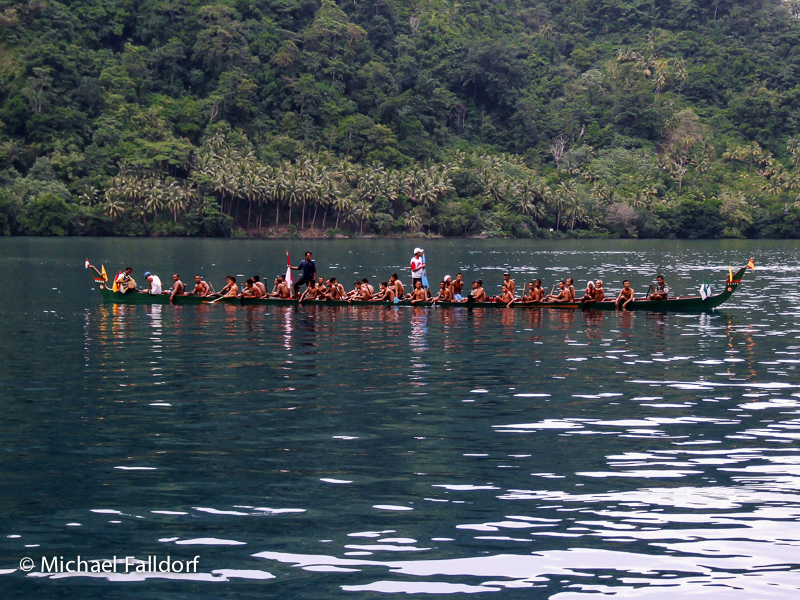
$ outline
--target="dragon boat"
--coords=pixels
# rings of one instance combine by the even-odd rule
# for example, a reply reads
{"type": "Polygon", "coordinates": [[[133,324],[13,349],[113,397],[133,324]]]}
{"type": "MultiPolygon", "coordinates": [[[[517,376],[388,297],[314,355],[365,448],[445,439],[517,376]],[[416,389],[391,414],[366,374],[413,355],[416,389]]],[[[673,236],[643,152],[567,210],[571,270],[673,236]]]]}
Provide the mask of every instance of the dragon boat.
{"type": "MultiPolygon", "coordinates": [[[[503,309],[508,307],[505,303],[492,301],[482,302],[473,302],[469,300],[462,302],[421,302],[414,304],[406,299],[395,302],[377,301],[357,301],[307,300],[301,303],[296,299],[225,297],[206,297],[187,295],[177,296],[171,303],[168,292],[156,295],[138,292],[123,293],[112,289],[108,284],[108,278],[103,266],[100,270],[89,264],[103,301],[118,304],[172,304],[182,305],[221,304],[271,306],[338,306],[365,307],[406,307],[411,306],[431,308],[503,309]]],[[[629,303],[625,310],[665,312],[669,311],[692,312],[704,312],[713,310],[729,300],[738,287],[747,269],[752,267],[752,261],[734,273],[730,270],[722,292],[704,297],[700,296],[683,296],[660,300],[654,300],[647,298],[638,298],[629,303]]],[[[614,299],[605,301],[543,302],[536,303],[519,301],[513,303],[510,308],[517,309],[598,310],[616,310],[614,299]]]]}

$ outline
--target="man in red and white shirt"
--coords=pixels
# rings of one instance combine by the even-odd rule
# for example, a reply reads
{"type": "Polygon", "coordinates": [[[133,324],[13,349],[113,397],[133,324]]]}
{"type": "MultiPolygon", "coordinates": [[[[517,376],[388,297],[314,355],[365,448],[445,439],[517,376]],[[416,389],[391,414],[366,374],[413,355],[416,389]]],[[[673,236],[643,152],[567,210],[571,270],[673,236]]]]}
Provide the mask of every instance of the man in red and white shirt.
{"type": "Polygon", "coordinates": [[[423,273],[426,266],[422,257],[424,250],[417,247],[414,251],[414,257],[411,258],[410,266],[412,278],[411,289],[415,289],[417,280],[418,281],[422,282],[423,273]]]}

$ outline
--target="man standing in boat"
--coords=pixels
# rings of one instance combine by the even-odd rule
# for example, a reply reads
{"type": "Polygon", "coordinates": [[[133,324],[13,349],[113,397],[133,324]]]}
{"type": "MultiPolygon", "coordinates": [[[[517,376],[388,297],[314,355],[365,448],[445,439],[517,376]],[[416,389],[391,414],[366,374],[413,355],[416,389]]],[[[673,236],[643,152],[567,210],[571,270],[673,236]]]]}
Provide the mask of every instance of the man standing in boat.
{"type": "Polygon", "coordinates": [[[651,286],[652,292],[650,296],[650,300],[668,300],[670,292],[670,288],[666,285],[664,279],[662,275],[658,275],[656,281],[655,287],[651,286]]]}
{"type": "Polygon", "coordinates": [[[412,290],[416,290],[416,282],[419,281],[422,285],[422,279],[426,265],[422,257],[424,250],[418,247],[414,251],[414,255],[411,260],[410,266],[412,278],[412,282],[411,286],[412,290]]]}
{"type": "Polygon", "coordinates": [[[302,276],[294,285],[294,295],[297,296],[299,288],[303,283],[309,284],[316,281],[316,268],[315,263],[312,259],[312,254],[310,251],[306,251],[304,260],[300,263],[298,267],[289,267],[293,270],[298,270],[302,271],[302,276]]]}

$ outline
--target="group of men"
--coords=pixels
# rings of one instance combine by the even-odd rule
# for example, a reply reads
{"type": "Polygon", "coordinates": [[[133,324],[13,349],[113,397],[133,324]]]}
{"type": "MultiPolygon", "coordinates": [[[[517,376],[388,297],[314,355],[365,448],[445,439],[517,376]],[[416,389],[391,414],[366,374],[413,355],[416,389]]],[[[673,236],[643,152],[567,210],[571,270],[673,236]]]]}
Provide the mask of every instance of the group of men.
{"type": "MultiPolygon", "coordinates": [[[[411,262],[412,288],[407,294],[397,274],[393,272],[388,281],[381,282],[377,292],[366,277],[355,281],[353,289],[349,292],[333,277],[326,279],[317,276],[316,266],[310,251],[305,252],[304,258],[297,267],[288,265],[288,269],[301,271],[302,275],[292,287],[285,276],[279,275],[275,278],[273,290],[268,293],[258,274],[248,278],[240,290],[236,276],[227,275],[225,286],[218,292],[198,274],[194,276],[194,288],[189,292],[177,273],[173,274],[173,286],[169,292],[162,291],[162,283],[159,277],[149,272],[144,273],[149,288],[140,291],[153,295],[168,294],[172,302],[176,296],[194,296],[220,298],[265,298],[309,300],[327,300],[357,302],[398,302],[405,299],[413,304],[449,302],[498,302],[510,306],[515,303],[536,303],[603,302],[606,298],[602,280],[589,281],[583,296],[577,300],[573,278],[562,280],[547,293],[540,279],[529,282],[521,297],[516,296],[516,285],[509,272],[504,272],[501,293],[493,298],[486,294],[481,278],[473,281],[471,293],[466,296],[462,295],[464,283],[463,274],[459,272],[454,279],[448,274],[442,280],[435,296],[423,283],[426,279],[426,266],[423,249],[416,247],[411,262]],[[300,294],[300,288],[304,283],[308,287],[300,294]]],[[[113,289],[122,293],[139,292],[131,275],[132,269],[128,267],[115,278],[113,289]]],[[[622,289],[614,301],[618,308],[624,308],[634,300],[634,292],[628,280],[624,280],[622,289]]],[[[648,297],[652,300],[666,300],[671,292],[660,274],[648,297]]]]}

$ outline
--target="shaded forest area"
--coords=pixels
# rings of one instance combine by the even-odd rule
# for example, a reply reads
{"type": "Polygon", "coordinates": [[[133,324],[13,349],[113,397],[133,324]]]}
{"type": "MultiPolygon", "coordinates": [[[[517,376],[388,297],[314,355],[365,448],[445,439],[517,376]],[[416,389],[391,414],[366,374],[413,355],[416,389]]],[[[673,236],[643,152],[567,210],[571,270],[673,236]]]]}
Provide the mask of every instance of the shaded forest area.
{"type": "Polygon", "coordinates": [[[461,0],[227,0],[209,3],[198,0],[0,0],[0,235],[190,235],[231,236],[414,234],[455,236],[800,237],[800,0],[461,0]]]}

